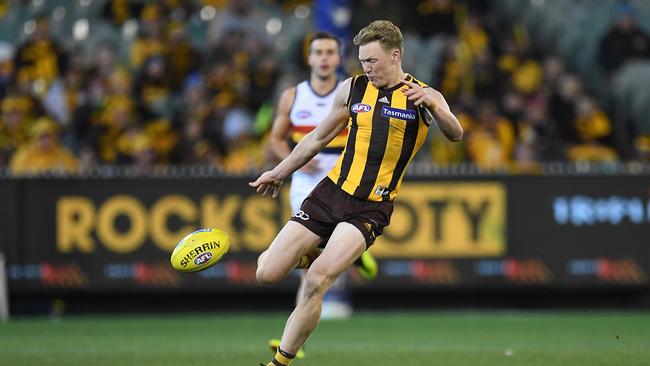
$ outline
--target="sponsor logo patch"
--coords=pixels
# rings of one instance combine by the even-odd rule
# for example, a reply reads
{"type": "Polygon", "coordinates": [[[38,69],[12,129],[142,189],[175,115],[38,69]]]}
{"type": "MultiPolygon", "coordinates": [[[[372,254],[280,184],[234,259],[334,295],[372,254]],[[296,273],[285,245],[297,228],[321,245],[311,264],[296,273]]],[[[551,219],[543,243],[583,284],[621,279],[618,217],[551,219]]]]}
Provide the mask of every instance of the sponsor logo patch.
{"type": "Polygon", "coordinates": [[[353,105],[352,104],[351,110],[352,112],[357,113],[364,113],[368,112],[372,110],[372,108],[370,105],[362,103],[357,103],[353,105]]]}
{"type": "Polygon", "coordinates": [[[304,119],[308,118],[312,116],[311,112],[302,110],[304,111],[298,111],[297,113],[297,117],[300,119],[304,119]]]}
{"type": "Polygon", "coordinates": [[[381,196],[389,195],[389,194],[391,190],[386,187],[382,186],[377,186],[375,192],[376,195],[381,196]]]}
{"type": "Polygon", "coordinates": [[[298,218],[304,221],[306,221],[310,218],[308,214],[301,210],[294,214],[292,214],[292,217],[298,218]]]}
{"type": "Polygon", "coordinates": [[[194,262],[196,265],[200,265],[205,263],[207,262],[213,257],[212,252],[208,251],[206,251],[197,256],[194,260],[194,262]]]}
{"type": "Polygon", "coordinates": [[[382,106],[382,110],[381,113],[383,117],[393,118],[412,121],[416,120],[416,112],[413,110],[403,110],[405,109],[392,108],[388,106],[382,106]]]}

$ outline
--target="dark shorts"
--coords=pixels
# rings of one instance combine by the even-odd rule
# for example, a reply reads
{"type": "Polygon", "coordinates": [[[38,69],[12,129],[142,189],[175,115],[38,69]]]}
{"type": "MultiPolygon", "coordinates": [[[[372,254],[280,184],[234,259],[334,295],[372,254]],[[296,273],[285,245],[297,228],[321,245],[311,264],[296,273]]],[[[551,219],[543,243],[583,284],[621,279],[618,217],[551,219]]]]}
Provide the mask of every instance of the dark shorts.
{"type": "Polygon", "coordinates": [[[322,238],[327,238],[331,235],[338,223],[347,222],[358,228],[365,238],[367,248],[373,244],[376,238],[383,233],[383,228],[389,224],[393,208],[393,201],[378,202],[365,200],[351,196],[340,188],[326,176],[302,203],[300,211],[293,215],[291,220],[301,224],[322,238]]]}

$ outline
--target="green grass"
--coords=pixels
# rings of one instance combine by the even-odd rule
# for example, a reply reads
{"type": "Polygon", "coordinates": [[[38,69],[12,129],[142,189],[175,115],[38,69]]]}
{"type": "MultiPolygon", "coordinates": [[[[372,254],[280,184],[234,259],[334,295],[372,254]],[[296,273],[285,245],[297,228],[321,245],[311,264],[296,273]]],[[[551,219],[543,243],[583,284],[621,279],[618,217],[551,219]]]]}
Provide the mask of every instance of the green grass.
{"type": "MultiPolygon", "coordinates": [[[[650,361],[650,313],[586,312],[457,312],[403,313],[361,313],[346,321],[323,321],[307,345],[307,357],[291,364],[321,366],[447,365],[451,366],[494,365],[558,365],[577,366],[648,365],[650,361]]],[[[254,315],[204,315],[71,317],[58,320],[23,318],[0,325],[0,365],[7,366],[83,365],[88,366],[170,365],[253,366],[269,361],[271,354],[266,348],[267,339],[281,332],[287,314],[254,315]]]]}

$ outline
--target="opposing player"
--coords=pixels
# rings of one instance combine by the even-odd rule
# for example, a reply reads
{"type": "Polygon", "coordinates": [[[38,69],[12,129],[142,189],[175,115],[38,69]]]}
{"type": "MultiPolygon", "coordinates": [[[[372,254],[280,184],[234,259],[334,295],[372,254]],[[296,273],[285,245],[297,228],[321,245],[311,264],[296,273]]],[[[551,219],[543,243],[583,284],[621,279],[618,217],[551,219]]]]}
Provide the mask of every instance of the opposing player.
{"type": "Polygon", "coordinates": [[[272,170],[264,173],[254,182],[249,183],[260,193],[276,197],[283,180],[308,162],[349,125],[349,132],[345,148],[336,165],[303,202],[300,215],[293,216],[258,260],[257,278],[260,283],[271,284],[283,279],[297,264],[309,267],[296,307],[286,323],[281,343],[274,358],[267,366],[287,366],[318,324],[324,295],[337,278],[371,245],[389,223],[393,208],[393,200],[397,195],[407,166],[423,143],[430,124],[434,122],[450,141],[459,141],[464,131],[441,94],[402,71],[403,40],[401,30],[389,21],[375,21],[360,31],[353,40],[359,47],[359,57],[364,74],[347,79],[341,86],[334,99],[331,111],[314,130],[305,136],[287,157],[272,170]],[[310,255],[324,238],[329,238],[325,247],[318,257],[310,255]]]}

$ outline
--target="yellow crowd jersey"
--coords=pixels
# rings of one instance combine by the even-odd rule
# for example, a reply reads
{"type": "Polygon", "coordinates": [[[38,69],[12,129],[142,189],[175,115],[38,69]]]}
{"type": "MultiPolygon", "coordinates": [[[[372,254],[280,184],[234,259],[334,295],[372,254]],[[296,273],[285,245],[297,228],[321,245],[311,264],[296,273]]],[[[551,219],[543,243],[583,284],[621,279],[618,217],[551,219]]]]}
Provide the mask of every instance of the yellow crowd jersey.
{"type": "MultiPolygon", "coordinates": [[[[400,90],[406,84],[400,83],[390,88],[376,89],[364,74],[352,79],[347,105],[350,113],[348,125],[349,132],[345,148],[336,165],[327,176],[344,191],[357,198],[373,201],[382,201],[393,200],[397,195],[407,166],[424,142],[429,125],[420,111],[400,90]]],[[[427,86],[408,75],[406,80],[427,86]]]]}

